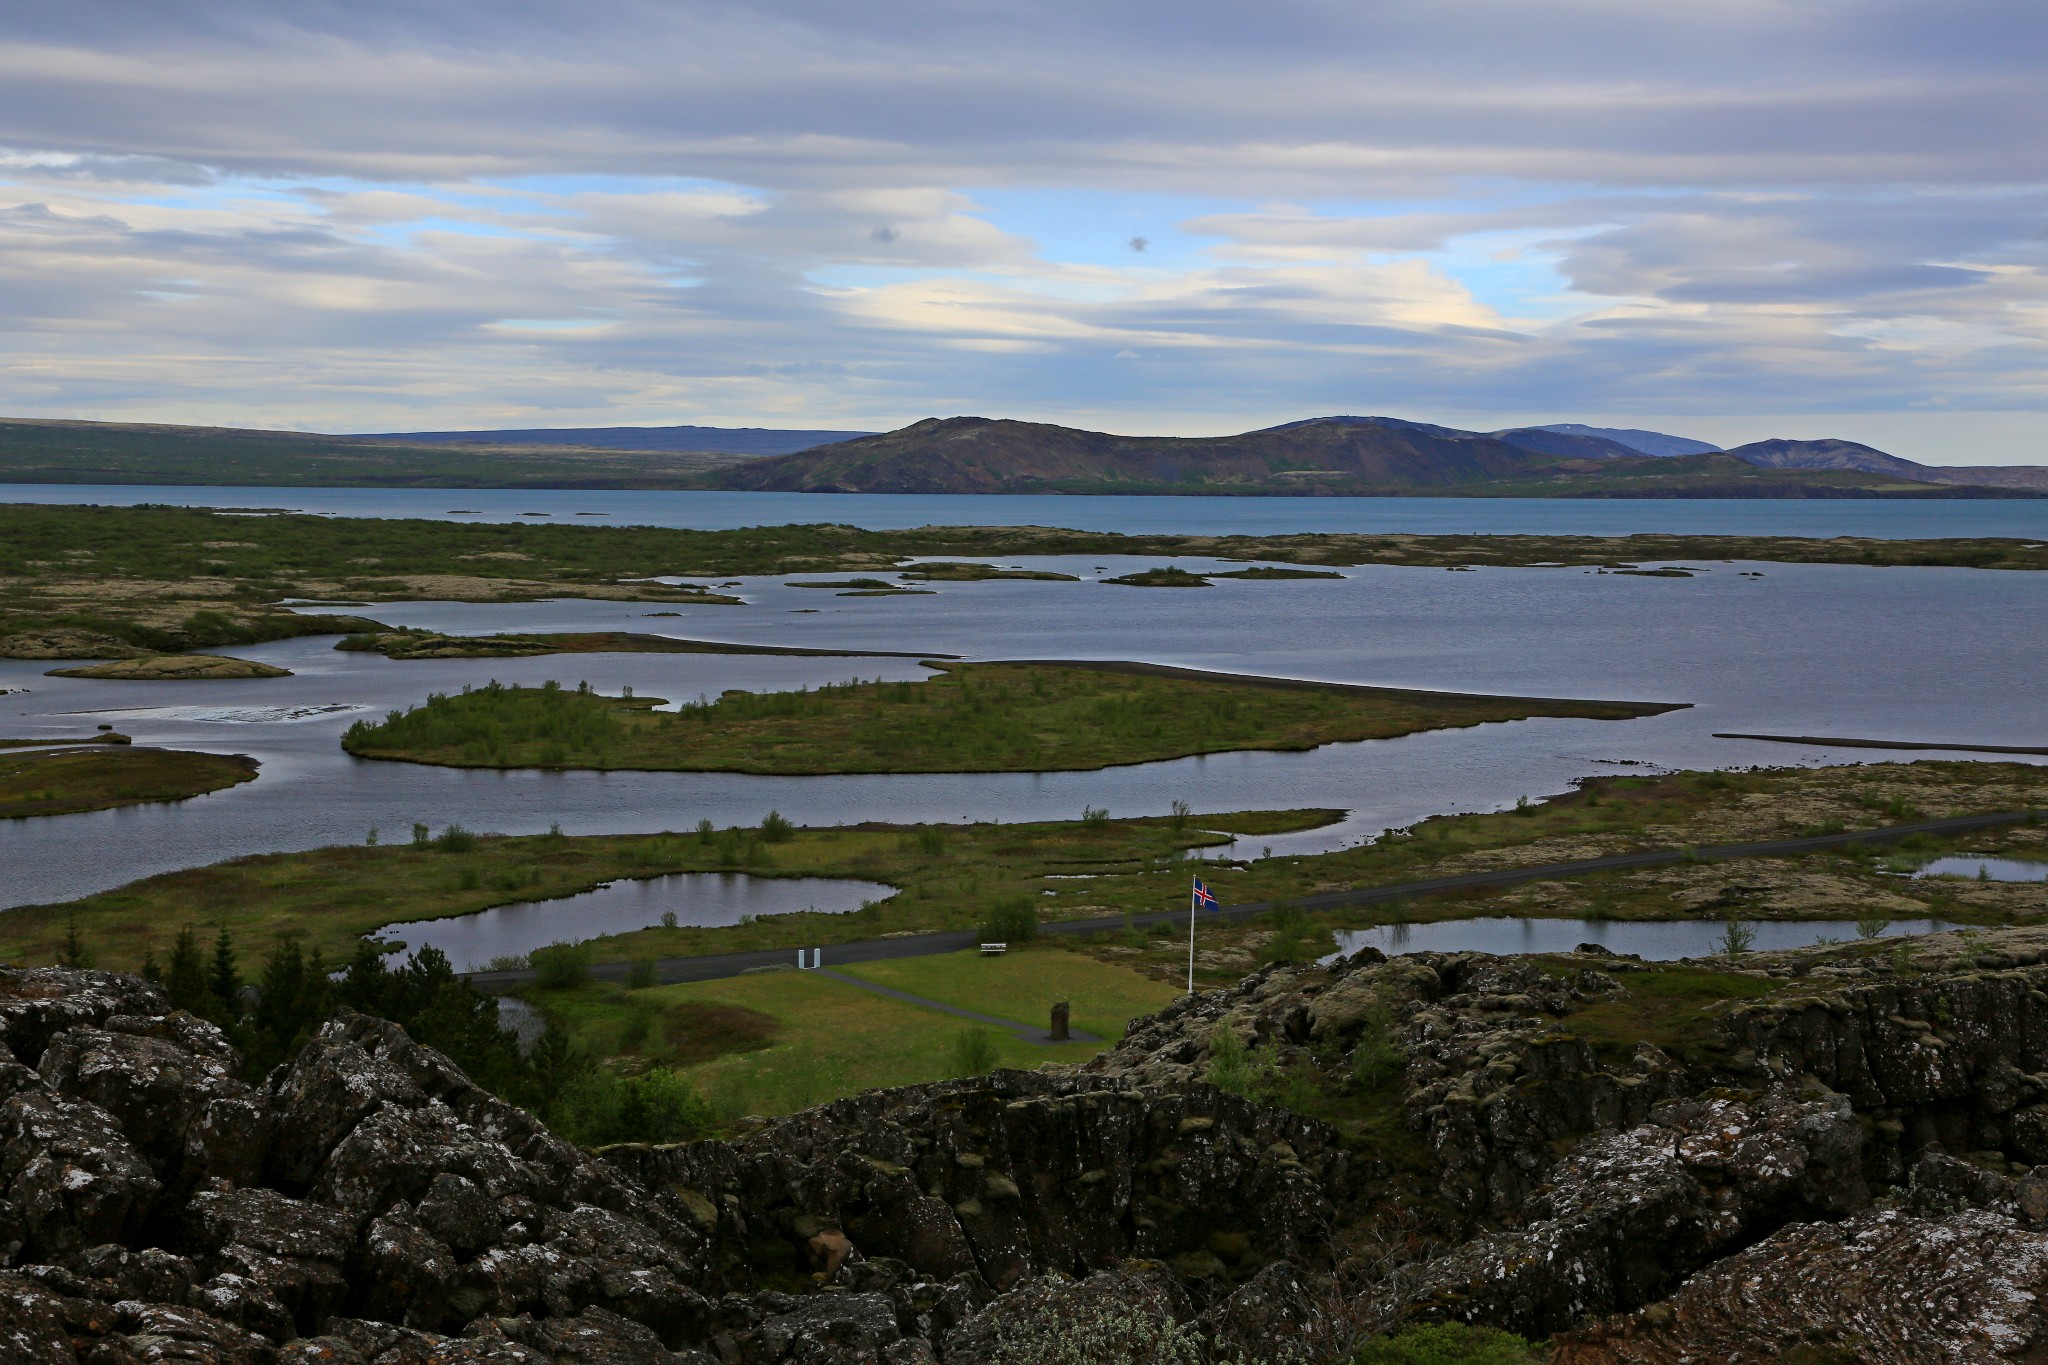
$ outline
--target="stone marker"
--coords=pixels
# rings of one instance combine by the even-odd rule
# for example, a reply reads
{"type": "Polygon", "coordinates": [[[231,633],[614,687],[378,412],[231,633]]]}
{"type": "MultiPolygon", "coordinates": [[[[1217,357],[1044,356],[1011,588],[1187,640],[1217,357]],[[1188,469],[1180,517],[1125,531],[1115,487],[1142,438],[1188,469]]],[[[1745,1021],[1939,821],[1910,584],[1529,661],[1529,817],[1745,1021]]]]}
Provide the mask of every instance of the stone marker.
{"type": "Polygon", "coordinates": [[[1071,1037],[1069,1025],[1069,1002],[1063,1001],[1053,1004],[1051,1011],[1051,1024],[1048,1041],[1056,1042],[1069,1041],[1071,1037]]]}

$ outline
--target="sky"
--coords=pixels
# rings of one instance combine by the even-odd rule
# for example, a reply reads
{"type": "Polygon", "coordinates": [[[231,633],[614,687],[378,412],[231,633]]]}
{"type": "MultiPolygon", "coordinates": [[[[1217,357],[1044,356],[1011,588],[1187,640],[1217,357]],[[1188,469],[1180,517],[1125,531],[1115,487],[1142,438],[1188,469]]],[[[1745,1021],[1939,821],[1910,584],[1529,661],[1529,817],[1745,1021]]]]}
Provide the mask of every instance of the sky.
{"type": "Polygon", "coordinates": [[[2038,0],[1022,0],[580,0],[13,0],[0,10],[0,414],[360,431],[677,423],[887,429],[927,416],[998,415],[1133,433],[1218,434],[1328,413],[1383,414],[1483,429],[1558,420],[1649,427],[1728,444],[1771,436],[1847,437],[1933,464],[2048,463],[2048,12],[2038,0]]]}

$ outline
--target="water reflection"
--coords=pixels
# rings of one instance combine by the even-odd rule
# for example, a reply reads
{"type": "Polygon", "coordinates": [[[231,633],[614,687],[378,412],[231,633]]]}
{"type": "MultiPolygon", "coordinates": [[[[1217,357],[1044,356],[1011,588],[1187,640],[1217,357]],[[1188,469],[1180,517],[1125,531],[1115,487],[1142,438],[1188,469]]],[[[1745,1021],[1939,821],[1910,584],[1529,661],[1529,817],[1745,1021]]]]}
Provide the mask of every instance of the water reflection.
{"type": "Polygon", "coordinates": [[[2035,882],[2048,881],[2048,863],[1974,855],[1940,857],[1914,872],[1916,878],[1960,878],[2007,882],[2035,882]]]}

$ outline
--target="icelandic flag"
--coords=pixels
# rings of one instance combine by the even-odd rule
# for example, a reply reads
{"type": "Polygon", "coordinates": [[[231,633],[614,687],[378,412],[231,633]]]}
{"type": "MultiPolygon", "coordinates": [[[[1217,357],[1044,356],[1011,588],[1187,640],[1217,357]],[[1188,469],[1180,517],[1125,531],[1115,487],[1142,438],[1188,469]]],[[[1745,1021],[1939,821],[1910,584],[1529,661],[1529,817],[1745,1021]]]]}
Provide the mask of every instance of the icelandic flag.
{"type": "Polygon", "coordinates": [[[1195,905],[1213,911],[1220,910],[1220,901],[1198,877],[1193,880],[1192,892],[1195,905]]]}

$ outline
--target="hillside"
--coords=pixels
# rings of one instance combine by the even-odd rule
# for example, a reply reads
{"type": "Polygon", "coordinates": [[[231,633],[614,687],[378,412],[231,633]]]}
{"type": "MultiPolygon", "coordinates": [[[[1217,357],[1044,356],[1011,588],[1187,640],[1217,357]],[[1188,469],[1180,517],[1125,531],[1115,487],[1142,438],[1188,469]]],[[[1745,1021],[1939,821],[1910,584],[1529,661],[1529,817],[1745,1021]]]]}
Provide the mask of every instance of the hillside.
{"type": "Polygon", "coordinates": [[[1790,440],[1777,439],[1755,442],[1730,449],[1727,453],[1759,468],[1817,470],[1826,469],[1866,472],[1926,483],[2041,490],[2048,493],[2048,468],[2033,466],[1929,466],[1898,457],[1859,443],[1840,439],[1790,440]]]}
{"type": "Polygon", "coordinates": [[[31,483],[300,486],[624,488],[676,487],[689,476],[748,456],[705,452],[651,452],[553,446],[408,444],[392,440],[252,429],[49,420],[0,419],[0,482],[31,483]]]}
{"type": "Polygon", "coordinates": [[[778,455],[875,434],[869,431],[715,427],[692,425],[440,431],[372,434],[354,438],[414,445],[429,445],[582,447],[587,449],[713,453],[761,457],[778,455]]]}
{"type": "Polygon", "coordinates": [[[1036,423],[961,417],[928,420],[892,432],[718,470],[701,477],[698,486],[729,489],[857,493],[1165,493],[1247,495],[1397,495],[1651,497],[1888,497],[2017,496],[1958,488],[1853,468],[1771,469],[1726,453],[1661,457],[1638,454],[1607,438],[1527,429],[1490,435],[1386,418],[1341,417],[1304,421],[1227,437],[1185,438],[1119,436],[1036,423]]]}

